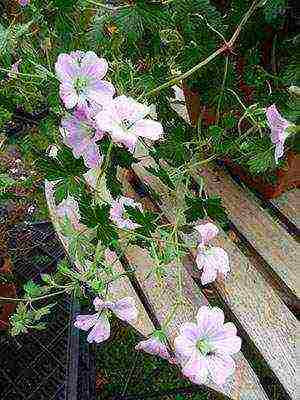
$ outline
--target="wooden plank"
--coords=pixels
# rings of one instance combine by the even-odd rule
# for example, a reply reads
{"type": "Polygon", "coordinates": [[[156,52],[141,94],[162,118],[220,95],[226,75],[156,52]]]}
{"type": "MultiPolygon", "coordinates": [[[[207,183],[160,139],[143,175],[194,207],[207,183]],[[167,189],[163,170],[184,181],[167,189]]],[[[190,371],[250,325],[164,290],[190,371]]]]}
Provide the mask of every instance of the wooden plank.
{"type": "MultiPolygon", "coordinates": [[[[278,377],[280,381],[292,398],[296,398],[295,387],[296,376],[295,341],[296,331],[298,324],[295,317],[281,301],[279,297],[252,265],[249,261],[232,242],[223,235],[214,240],[216,244],[221,246],[229,253],[231,265],[231,274],[225,282],[218,282],[216,286],[222,295],[224,300],[236,316],[263,356],[278,377]]],[[[147,175],[147,183],[151,182],[151,187],[161,195],[162,201],[161,207],[169,220],[174,221],[175,199],[170,194],[168,188],[143,168],[147,165],[154,165],[150,158],[145,158],[135,168],[136,173],[142,178],[147,175]]]]}
{"type": "MultiPolygon", "coordinates": [[[[180,326],[185,322],[190,322],[194,320],[199,306],[204,304],[208,304],[208,300],[193,280],[189,273],[192,266],[190,262],[186,261],[184,267],[180,262],[180,265],[170,264],[168,267],[168,278],[162,282],[156,280],[153,274],[149,276],[149,272],[154,268],[153,261],[148,255],[146,251],[136,247],[131,247],[127,254],[131,264],[135,266],[136,274],[141,285],[156,313],[158,319],[162,325],[167,316],[167,311],[173,308],[178,300],[177,291],[178,274],[181,273],[181,281],[183,286],[184,300],[185,303],[177,311],[174,318],[165,329],[171,342],[178,333],[180,326]]],[[[212,384],[208,386],[225,394],[234,400],[265,399],[266,395],[258,379],[253,370],[241,352],[236,357],[237,368],[236,373],[221,389],[212,384]]],[[[128,185],[128,190],[127,195],[134,196],[132,190],[128,185]]],[[[138,199],[142,202],[144,200],[138,199]]],[[[148,177],[151,178],[148,173],[148,177]]]]}
{"type": "Polygon", "coordinates": [[[218,167],[205,169],[205,187],[209,193],[213,193],[221,196],[223,203],[227,210],[231,220],[248,241],[272,268],[274,271],[288,287],[295,296],[300,297],[299,265],[300,253],[300,245],[293,240],[283,227],[276,223],[268,213],[257,204],[251,192],[240,188],[222,169],[218,167]]]}
{"type": "Polygon", "coordinates": [[[271,201],[278,209],[298,227],[300,228],[300,189],[293,189],[280,196],[280,197],[271,201]]]}
{"type": "MultiPolygon", "coordinates": [[[[113,282],[110,286],[109,292],[113,301],[120,299],[127,296],[131,296],[135,299],[139,312],[139,316],[136,322],[131,324],[141,335],[147,337],[154,331],[154,327],[140,300],[137,295],[132,286],[127,276],[123,276],[123,277],[113,282]]],[[[46,181],[45,186],[45,190],[46,198],[49,210],[50,216],[56,231],[66,251],[68,251],[68,238],[63,235],[60,227],[61,221],[56,212],[56,209],[53,197],[52,183],[46,181]]],[[[124,271],[123,267],[120,262],[116,262],[114,265],[116,273],[123,273],[124,271]]],[[[82,266],[76,264],[77,268],[81,271],[82,266]]]]}
{"type": "MultiPolygon", "coordinates": [[[[190,322],[194,320],[198,309],[201,305],[208,304],[207,300],[192,280],[184,266],[173,264],[168,265],[168,278],[162,281],[155,278],[153,274],[148,277],[150,271],[155,267],[153,261],[148,255],[146,251],[137,247],[131,247],[127,254],[131,264],[135,266],[137,277],[144,291],[151,303],[159,321],[163,326],[171,342],[178,334],[180,326],[186,322],[190,322]],[[177,277],[179,272],[182,276],[182,280],[184,297],[184,303],[177,309],[173,319],[170,320],[170,324],[164,327],[164,322],[169,313],[178,301],[177,277]]],[[[207,385],[211,388],[226,395],[234,400],[245,400],[254,399],[261,400],[267,398],[256,376],[241,352],[235,356],[237,367],[236,373],[230,377],[225,385],[220,388],[211,383],[207,385]]]]}

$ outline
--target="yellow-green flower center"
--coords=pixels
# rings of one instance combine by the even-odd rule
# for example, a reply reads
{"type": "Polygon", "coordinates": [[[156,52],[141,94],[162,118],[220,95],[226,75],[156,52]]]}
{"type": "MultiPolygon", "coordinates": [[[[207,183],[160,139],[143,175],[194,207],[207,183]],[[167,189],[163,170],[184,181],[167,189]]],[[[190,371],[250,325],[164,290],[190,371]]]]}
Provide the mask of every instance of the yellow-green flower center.
{"type": "Polygon", "coordinates": [[[214,349],[214,348],[207,340],[203,339],[199,339],[196,344],[197,349],[204,355],[209,355],[207,354],[213,353],[214,349]]]}

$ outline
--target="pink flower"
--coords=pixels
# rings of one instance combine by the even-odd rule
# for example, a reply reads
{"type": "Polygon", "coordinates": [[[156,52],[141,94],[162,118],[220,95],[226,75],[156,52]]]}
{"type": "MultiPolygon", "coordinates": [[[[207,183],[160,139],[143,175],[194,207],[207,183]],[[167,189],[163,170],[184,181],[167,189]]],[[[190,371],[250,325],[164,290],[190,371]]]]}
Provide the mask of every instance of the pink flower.
{"type": "Polygon", "coordinates": [[[91,330],[86,340],[90,343],[94,342],[96,343],[100,343],[108,339],[110,335],[110,327],[109,320],[107,314],[107,310],[111,310],[116,316],[124,321],[131,323],[135,322],[138,315],[138,311],[135,305],[135,300],[131,297],[126,297],[116,302],[104,301],[97,297],[93,301],[97,313],[89,315],[78,315],[74,324],[74,326],[85,331],[91,330]]]}
{"type": "Polygon", "coordinates": [[[135,347],[136,350],[141,350],[146,352],[152,355],[157,355],[165,359],[170,363],[172,364],[176,364],[176,359],[170,355],[170,354],[165,344],[161,341],[157,335],[152,335],[149,339],[139,342],[135,347]]]}
{"type": "Polygon", "coordinates": [[[108,104],[96,115],[96,119],[99,129],[104,131],[110,133],[113,141],[123,144],[132,152],[134,151],[139,136],[154,140],[158,140],[163,134],[163,130],[162,126],[159,122],[144,118],[149,114],[149,108],[129,97],[123,95],[115,98],[108,104]]]}
{"type": "Polygon", "coordinates": [[[266,108],[266,115],[269,126],[271,130],[271,140],[275,145],[275,161],[277,165],[279,158],[283,157],[284,149],[284,145],[285,141],[289,134],[286,130],[291,124],[285,119],[281,116],[277,109],[275,104],[274,104],[266,108]]]}
{"type": "Polygon", "coordinates": [[[138,203],[136,203],[133,199],[126,197],[120,197],[119,199],[112,202],[112,206],[110,210],[110,217],[112,221],[114,221],[119,228],[132,230],[139,227],[140,225],[131,221],[129,218],[126,218],[126,211],[125,206],[129,206],[137,208],[141,210],[142,212],[142,206],[138,203]]]}
{"type": "Polygon", "coordinates": [[[19,0],[19,4],[23,7],[27,6],[30,2],[30,0],[19,0]]]}
{"type": "Polygon", "coordinates": [[[13,64],[12,65],[9,72],[8,73],[8,78],[12,79],[13,78],[19,73],[19,66],[21,62],[21,59],[19,60],[13,64]]]}
{"type": "Polygon", "coordinates": [[[107,264],[111,264],[111,265],[115,263],[116,262],[118,258],[116,252],[109,250],[111,249],[106,249],[104,253],[105,260],[107,264]]]}
{"type": "Polygon", "coordinates": [[[96,141],[102,139],[103,133],[97,130],[93,121],[83,109],[74,111],[74,115],[70,115],[62,119],[61,126],[61,133],[64,139],[65,144],[72,148],[73,153],[75,158],[83,157],[85,165],[89,168],[97,168],[101,164],[102,160],[96,141]]]}
{"type": "Polygon", "coordinates": [[[76,51],[69,54],[60,54],[57,60],[55,67],[56,73],[61,83],[60,88],[60,96],[66,107],[69,109],[77,106],[85,109],[89,107],[94,103],[101,106],[111,101],[112,97],[115,93],[115,88],[111,83],[101,79],[106,75],[108,68],[107,60],[98,57],[93,51],[84,52],[80,51],[76,51]]]}
{"type": "Polygon", "coordinates": [[[217,235],[219,231],[217,227],[209,222],[204,224],[199,225],[195,228],[200,234],[200,242],[197,250],[196,263],[199,269],[204,271],[201,276],[201,281],[203,285],[214,281],[217,277],[218,272],[222,273],[226,276],[230,270],[228,254],[222,248],[218,247],[208,247],[207,244],[211,240],[217,235]]]}
{"type": "Polygon", "coordinates": [[[233,323],[224,323],[224,316],[223,311],[216,307],[210,308],[206,306],[202,306],[199,310],[196,317],[197,323],[186,323],[181,327],[179,336],[176,337],[174,342],[176,350],[176,354],[180,360],[183,368],[182,370],[183,374],[196,384],[204,384],[210,374],[210,379],[218,385],[223,385],[228,377],[235,371],[235,362],[231,356],[239,351],[241,347],[241,340],[237,335],[237,331],[233,323]]]}

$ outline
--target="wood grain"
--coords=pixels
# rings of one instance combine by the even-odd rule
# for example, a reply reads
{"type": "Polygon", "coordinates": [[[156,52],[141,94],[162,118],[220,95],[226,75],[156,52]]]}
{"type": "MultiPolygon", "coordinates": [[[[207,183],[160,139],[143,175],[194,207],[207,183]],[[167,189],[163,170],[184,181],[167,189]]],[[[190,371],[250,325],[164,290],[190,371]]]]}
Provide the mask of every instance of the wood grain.
{"type": "Polygon", "coordinates": [[[300,190],[298,189],[294,189],[290,191],[289,191],[282,195],[278,198],[271,201],[281,212],[293,222],[296,226],[300,228],[300,190]]]}
{"type": "Polygon", "coordinates": [[[220,195],[229,215],[231,220],[248,241],[265,260],[271,266],[274,271],[296,296],[300,298],[299,262],[300,256],[300,245],[293,240],[283,227],[275,222],[270,215],[257,204],[251,192],[241,189],[220,167],[214,167],[205,169],[205,187],[209,193],[220,195]]]}
{"type": "MultiPolygon", "coordinates": [[[[299,326],[295,317],[281,301],[279,297],[236,246],[224,234],[215,239],[215,244],[224,248],[230,256],[231,268],[231,273],[226,281],[220,282],[216,285],[222,295],[224,300],[236,316],[278,378],[292,398],[296,399],[295,386],[296,373],[295,346],[296,327],[299,326]]],[[[163,200],[160,206],[169,220],[173,221],[175,208],[174,197],[170,196],[168,188],[143,169],[147,165],[154,165],[150,158],[144,158],[143,163],[139,163],[135,170],[140,177],[147,175],[147,183],[151,182],[151,187],[159,194],[163,200]]],[[[219,185],[221,191],[222,184],[220,180],[219,185]]],[[[289,255],[284,259],[287,263],[289,255]]]]}

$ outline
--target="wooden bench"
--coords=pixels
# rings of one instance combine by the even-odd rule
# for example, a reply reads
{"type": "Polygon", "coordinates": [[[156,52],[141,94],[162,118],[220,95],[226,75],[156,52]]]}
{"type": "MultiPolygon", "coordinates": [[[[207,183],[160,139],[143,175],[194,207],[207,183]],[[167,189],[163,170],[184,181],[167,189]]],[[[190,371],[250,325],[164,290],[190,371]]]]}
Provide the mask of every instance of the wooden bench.
{"type": "MultiPolygon", "coordinates": [[[[180,273],[186,304],[178,309],[173,320],[166,329],[171,344],[182,323],[194,320],[199,306],[206,304],[217,305],[223,309],[227,320],[233,322],[237,326],[239,335],[243,341],[241,352],[235,356],[237,367],[236,372],[222,388],[208,384],[216,399],[221,394],[233,400],[297,399],[296,386],[296,337],[298,326],[300,285],[297,270],[300,257],[299,232],[296,227],[299,223],[300,190],[294,190],[271,202],[262,202],[247,189],[239,186],[222,168],[216,166],[205,170],[205,186],[208,192],[221,195],[230,219],[230,230],[219,235],[215,242],[226,250],[230,256],[231,273],[225,281],[218,281],[203,288],[200,279],[201,274],[195,267],[194,254],[188,254],[183,265],[173,264],[168,267],[168,278],[162,283],[157,281],[149,271],[154,267],[153,261],[144,249],[132,246],[126,250],[126,257],[117,265],[120,272],[133,268],[135,272],[113,283],[111,290],[116,298],[129,294],[135,297],[140,311],[139,318],[134,327],[145,337],[149,336],[153,330],[161,328],[167,313],[177,302],[176,283],[180,273]]],[[[146,149],[142,145],[138,154],[141,160],[133,169],[125,182],[127,194],[141,201],[145,208],[162,211],[166,222],[174,222],[174,211],[182,200],[179,193],[175,197],[159,179],[152,175],[145,168],[150,165],[154,166],[154,161],[148,154],[146,149]],[[151,195],[150,187],[160,194],[160,203],[155,202],[151,195]],[[141,183],[147,175],[147,185],[141,183]]],[[[66,248],[68,244],[65,237],[61,234],[50,188],[48,183],[47,197],[54,224],[66,248]]]]}

